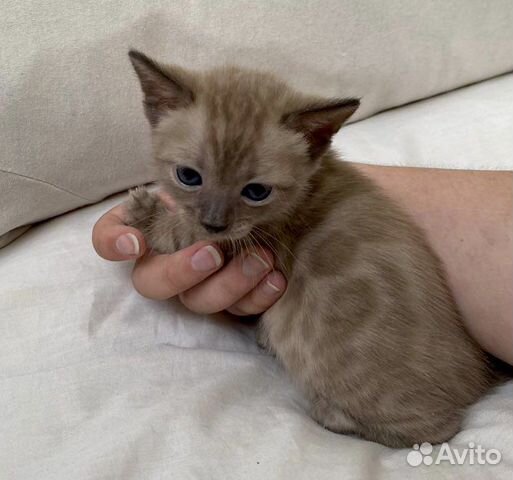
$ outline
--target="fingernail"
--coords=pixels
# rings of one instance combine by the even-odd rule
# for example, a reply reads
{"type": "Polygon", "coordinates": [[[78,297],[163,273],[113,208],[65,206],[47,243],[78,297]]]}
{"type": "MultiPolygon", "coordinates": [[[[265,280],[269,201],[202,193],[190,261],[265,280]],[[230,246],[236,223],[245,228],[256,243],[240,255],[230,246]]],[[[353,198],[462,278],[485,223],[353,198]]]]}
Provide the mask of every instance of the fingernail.
{"type": "Polygon", "coordinates": [[[116,247],[119,253],[126,255],[138,255],[140,251],[139,243],[137,238],[133,233],[128,233],[120,236],[116,241],[116,247]]]}
{"type": "Polygon", "coordinates": [[[270,267],[261,257],[254,253],[250,253],[244,260],[242,266],[242,271],[244,275],[249,276],[255,276],[260,274],[265,271],[270,269],[270,267]]]}
{"type": "Polygon", "coordinates": [[[276,272],[272,272],[272,273],[268,275],[265,282],[262,287],[264,293],[270,296],[274,296],[283,289],[278,285],[283,284],[283,281],[280,274],[276,272]]]}
{"type": "Polygon", "coordinates": [[[269,280],[267,280],[261,289],[265,292],[264,293],[271,296],[276,294],[281,291],[281,289],[275,285],[269,280]]]}
{"type": "Polygon", "coordinates": [[[204,247],[199,250],[193,255],[191,259],[191,263],[193,270],[203,272],[213,270],[219,267],[222,263],[222,259],[218,251],[214,247],[209,245],[204,247]]]}

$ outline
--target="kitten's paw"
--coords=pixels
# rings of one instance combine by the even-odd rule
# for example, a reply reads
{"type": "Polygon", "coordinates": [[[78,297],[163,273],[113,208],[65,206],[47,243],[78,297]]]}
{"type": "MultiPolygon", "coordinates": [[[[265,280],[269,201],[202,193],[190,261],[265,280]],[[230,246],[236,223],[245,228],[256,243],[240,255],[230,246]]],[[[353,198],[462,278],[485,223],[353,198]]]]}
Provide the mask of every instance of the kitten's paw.
{"type": "Polygon", "coordinates": [[[127,212],[127,224],[143,230],[146,225],[150,224],[157,210],[159,200],[155,193],[150,192],[144,187],[137,187],[129,192],[129,197],[125,203],[127,212]]]}
{"type": "Polygon", "coordinates": [[[263,350],[264,350],[269,353],[273,354],[275,352],[273,352],[269,342],[267,333],[263,330],[263,328],[259,325],[256,330],[256,341],[258,346],[263,350]]]}
{"type": "Polygon", "coordinates": [[[329,402],[319,397],[315,397],[311,402],[310,413],[314,420],[325,428],[336,433],[350,434],[354,434],[358,428],[356,423],[352,419],[339,409],[331,406],[329,402]]]}

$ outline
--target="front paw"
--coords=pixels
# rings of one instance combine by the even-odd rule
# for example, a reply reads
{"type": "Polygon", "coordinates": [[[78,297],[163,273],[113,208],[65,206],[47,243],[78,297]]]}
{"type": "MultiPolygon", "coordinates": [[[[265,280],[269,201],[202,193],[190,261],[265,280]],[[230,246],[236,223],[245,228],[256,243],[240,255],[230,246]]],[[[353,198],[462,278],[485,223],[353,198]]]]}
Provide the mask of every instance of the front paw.
{"type": "Polygon", "coordinates": [[[269,353],[273,353],[269,340],[267,332],[264,331],[261,324],[260,323],[257,327],[256,332],[256,342],[260,349],[264,350],[269,353]]]}
{"type": "Polygon", "coordinates": [[[127,217],[126,221],[127,225],[133,226],[143,231],[155,218],[155,215],[157,211],[159,199],[153,192],[148,191],[146,187],[137,187],[129,192],[129,196],[125,204],[126,205],[127,217]]]}

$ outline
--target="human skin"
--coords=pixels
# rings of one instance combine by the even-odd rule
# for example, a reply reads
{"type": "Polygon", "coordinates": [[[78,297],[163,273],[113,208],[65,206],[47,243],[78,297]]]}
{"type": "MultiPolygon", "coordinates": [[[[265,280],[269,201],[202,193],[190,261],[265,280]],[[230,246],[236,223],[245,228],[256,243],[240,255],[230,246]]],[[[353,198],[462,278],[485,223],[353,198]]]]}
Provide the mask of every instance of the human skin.
{"type": "MultiPolygon", "coordinates": [[[[160,300],[179,296],[183,304],[192,311],[205,314],[226,310],[236,315],[243,316],[261,313],[273,305],[286,289],[286,280],[281,273],[273,269],[274,258],[271,252],[264,248],[258,248],[249,255],[240,255],[226,263],[222,251],[212,242],[199,242],[173,254],[159,255],[150,254],[142,233],[136,229],[125,225],[125,209],[122,203],[104,214],[95,224],[92,235],[93,246],[98,254],[105,259],[113,261],[135,260],[132,278],[134,288],[142,295],[148,298],[160,300]]],[[[161,193],[161,198],[168,207],[171,215],[174,206],[171,198],[161,193]]]]}
{"type": "MultiPolygon", "coordinates": [[[[444,263],[449,283],[468,329],[483,348],[506,362],[513,363],[513,172],[469,171],[377,166],[354,164],[355,168],[376,182],[385,193],[405,209],[425,232],[430,243],[444,263]]],[[[274,258],[269,250],[259,249],[255,255],[238,257],[225,264],[222,253],[214,243],[200,242],[170,255],[149,255],[142,233],[124,224],[124,207],[119,204],[99,219],[93,230],[93,245],[99,255],[109,261],[136,260],[132,277],[135,289],[146,298],[163,299],[178,296],[190,310],[200,313],[212,313],[225,310],[240,316],[262,313],[275,303],[285,291],[286,281],[282,273],[272,270],[274,258]],[[203,247],[210,247],[196,255],[203,247]]],[[[161,197],[169,208],[173,209],[172,198],[161,197]]]]}

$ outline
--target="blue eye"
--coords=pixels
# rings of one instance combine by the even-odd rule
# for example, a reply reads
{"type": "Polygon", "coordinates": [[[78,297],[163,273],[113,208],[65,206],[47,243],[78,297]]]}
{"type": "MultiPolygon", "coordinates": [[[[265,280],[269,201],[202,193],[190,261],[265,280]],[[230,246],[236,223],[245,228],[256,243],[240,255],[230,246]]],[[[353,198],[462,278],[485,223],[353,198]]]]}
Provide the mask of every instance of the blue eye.
{"type": "Polygon", "coordinates": [[[198,186],[202,185],[202,178],[200,174],[195,170],[191,168],[182,166],[178,166],[176,169],[176,175],[179,181],[186,186],[198,186]]]}
{"type": "Polygon", "coordinates": [[[250,183],[245,186],[241,191],[241,195],[252,202],[261,202],[267,198],[268,198],[273,188],[270,186],[257,183],[250,183]]]}

